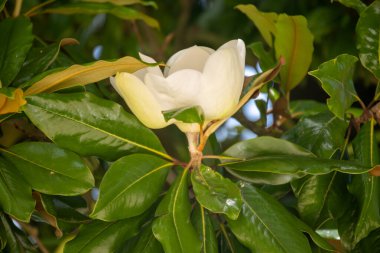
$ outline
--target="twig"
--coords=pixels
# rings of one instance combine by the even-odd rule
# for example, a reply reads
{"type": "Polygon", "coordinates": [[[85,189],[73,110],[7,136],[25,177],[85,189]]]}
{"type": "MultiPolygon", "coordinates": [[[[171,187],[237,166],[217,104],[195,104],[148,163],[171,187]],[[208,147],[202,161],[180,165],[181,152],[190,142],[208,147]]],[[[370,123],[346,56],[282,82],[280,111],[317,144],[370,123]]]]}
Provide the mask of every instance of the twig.
{"type": "Polygon", "coordinates": [[[17,17],[21,14],[20,13],[22,6],[23,0],[15,0],[15,5],[13,13],[13,17],[17,17]]]}

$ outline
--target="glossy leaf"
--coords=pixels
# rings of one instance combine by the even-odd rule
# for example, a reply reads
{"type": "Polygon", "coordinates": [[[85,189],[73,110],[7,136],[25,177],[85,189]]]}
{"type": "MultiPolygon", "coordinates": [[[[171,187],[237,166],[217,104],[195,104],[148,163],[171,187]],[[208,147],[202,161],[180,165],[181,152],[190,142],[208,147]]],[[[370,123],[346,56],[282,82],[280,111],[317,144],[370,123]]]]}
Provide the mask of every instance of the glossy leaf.
{"type": "Polygon", "coordinates": [[[139,20],[143,21],[148,25],[155,28],[159,28],[159,23],[152,17],[148,16],[143,13],[131,8],[123,6],[119,6],[109,3],[102,3],[81,2],[75,3],[67,4],[44,10],[43,13],[61,14],[65,15],[82,14],[80,15],[87,14],[94,15],[104,13],[110,14],[124,20],[139,20]]]}
{"type": "Polygon", "coordinates": [[[51,66],[56,59],[60,51],[60,47],[64,45],[73,44],[79,44],[79,42],[74,39],[66,38],[59,42],[51,44],[52,45],[38,47],[34,47],[30,50],[20,71],[16,77],[13,86],[16,86],[24,82],[26,82],[36,75],[46,70],[50,66],[51,66]]]}
{"type": "Polygon", "coordinates": [[[293,100],[295,101],[290,101],[289,105],[289,109],[291,114],[298,117],[302,116],[306,117],[318,114],[328,110],[328,108],[326,104],[322,103],[312,100],[293,100]]]}
{"type": "Polygon", "coordinates": [[[168,159],[172,159],[164,153],[165,152],[158,139],[150,130],[145,127],[133,116],[128,113],[119,105],[113,102],[99,98],[89,93],[77,93],[73,94],[44,94],[32,96],[27,99],[29,103],[24,106],[24,111],[32,122],[51,139],[60,146],[71,150],[85,156],[95,155],[110,160],[114,160],[130,153],[143,152],[153,153],[168,159]]]}
{"type": "Polygon", "coordinates": [[[313,116],[301,118],[297,125],[287,132],[283,137],[309,150],[321,158],[331,158],[334,153],[339,149],[343,148],[345,135],[347,126],[346,122],[340,119],[328,111],[317,114],[313,116]]]}
{"type": "Polygon", "coordinates": [[[214,227],[212,223],[212,221],[209,214],[202,206],[198,205],[197,205],[194,209],[192,216],[192,221],[202,241],[202,246],[201,253],[218,253],[218,246],[215,233],[214,227]]]}
{"type": "Polygon", "coordinates": [[[307,20],[302,16],[289,16],[285,14],[280,14],[276,23],[276,34],[274,46],[277,59],[281,56],[285,58],[286,63],[282,68],[280,72],[281,86],[287,91],[289,91],[298,85],[306,75],[312,58],[313,50],[313,34],[308,30],[307,20]]]}
{"type": "Polygon", "coordinates": [[[333,0],[339,2],[347,7],[353,8],[354,9],[359,13],[361,13],[364,9],[365,11],[366,5],[360,0],[333,0]]]}
{"type": "Polygon", "coordinates": [[[237,143],[224,152],[224,155],[243,159],[239,161],[234,160],[220,164],[220,166],[224,166],[236,173],[241,171],[246,172],[256,171],[261,172],[266,172],[278,174],[293,174],[300,177],[310,174],[317,175],[325,174],[336,171],[353,174],[358,174],[366,172],[370,170],[370,166],[364,166],[360,164],[350,161],[335,160],[318,158],[312,153],[301,147],[288,141],[271,137],[260,137],[248,140],[237,143]]]}
{"type": "Polygon", "coordinates": [[[191,206],[189,202],[188,191],[188,183],[187,181],[188,169],[185,169],[183,173],[179,175],[174,183],[161,202],[156,211],[157,218],[154,220],[152,229],[154,235],[164,248],[165,253],[192,253],[201,251],[202,244],[196,231],[190,221],[191,206]]]}
{"type": "Polygon", "coordinates": [[[355,65],[357,58],[351,55],[343,54],[334,59],[321,64],[318,68],[319,69],[309,72],[309,74],[317,78],[321,83],[323,88],[330,97],[327,101],[327,104],[331,112],[332,112],[338,117],[343,119],[346,111],[356,100],[357,96],[352,79],[355,65]]]}
{"type": "Polygon", "coordinates": [[[6,88],[7,89],[4,95],[3,91],[6,89],[4,88],[0,90],[0,115],[2,115],[12,113],[16,113],[20,111],[20,107],[26,104],[26,100],[25,100],[23,91],[22,90],[18,88],[16,89],[12,89],[6,88]],[[12,94],[7,94],[9,92],[12,94]]]}
{"type": "MultiPolygon", "coordinates": [[[[350,192],[355,195],[359,203],[360,207],[359,217],[354,230],[354,240],[353,245],[357,244],[360,240],[364,238],[372,231],[380,227],[380,179],[367,173],[366,174],[354,176],[352,182],[348,187],[350,192]]],[[[379,155],[379,151],[374,133],[374,118],[363,126],[353,142],[355,157],[364,164],[371,166],[378,165],[380,162],[379,155]]]]}
{"type": "Polygon", "coordinates": [[[83,225],[80,229],[79,234],[72,240],[66,243],[64,247],[64,253],[81,253],[104,252],[114,252],[121,247],[124,242],[138,233],[140,227],[143,222],[146,215],[141,216],[128,219],[121,220],[114,222],[106,222],[95,220],[88,224],[83,225]]]}
{"type": "Polygon", "coordinates": [[[137,237],[138,239],[136,243],[133,248],[129,251],[127,252],[134,253],[162,253],[164,252],[161,245],[154,236],[152,232],[152,226],[150,223],[137,237]]]}
{"type": "Polygon", "coordinates": [[[244,202],[241,214],[237,220],[233,220],[227,219],[229,226],[239,241],[253,252],[275,252],[304,253],[311,252],[308,241],[302,233],[294,224],[294,217],[279,203],[269,195],[247,184],[241,183],[241,188],[244,202]]]}
{"type": "Polygon", "coordinates": [[[111,221],[136,216],[146,211],[157,199],[162,191],[168,173],[170,168],[173,164],[155,156],[143,154],[136,154],[124,157],[116,161],[106,172],[100,185],[99,198],[90,217],[107,221],[111,221]]]}
{"type": "Polygon", "coordinates": [[[240,190],[235,184],[228,179],[224,177],[217,172],[213,170],[209,167],[202,165],[200,167],[192,172],[191,177],[192,184],[196,199],[202,207],[204,207],[214,213],[222,213],[228,216],[229,218],[234,220],[238,218],[241,209],[242,201],[240,190]]]}
{"type": "Polygon", "coordinates": [[[0,158],[0,205],[2,210],[8,214],[19,220],[23,221],[28,222],[31,216],[34,209],[35,203],[34,199],[32,197],[32,190],[30,186],[12,164],[8,162],[2,158],[0,158]]]}
{"type": "Polygon", "coordinates": [[[380,80],[380,33],[379,29],[380,25],[380,1],[376,0],[363,11],[360,13],[360,17],[357,24],[356,28],[357,40],[357,48],[359,51],[359,57],[362,64],[365,67],[370,71],[380,80]]]}
{"type": "Polygon", "coordinates": [[[20,70],[28,52],[32,45],[33,39],[32,28],[32,24],[29,19],[23,16],[20,16],[16,18],[8,18],[0,22],[0,30],[3,35],[0,41],[0,80],[3,88],[9,86],[20,70]]]}
{"type": "Polygon", "coordinates": [[[33,188],[43,193],[61,195],[75,195],[83,193],[87,191],[94,186],[94,179],[91,172],[78,155],[70,151],[62,149],[51,143],[37,142],[25,142],[15,145],[8,149],[0,149],[0,152],[4,155],[6,159],[12,163],[33,188]]]}
{"type": "Polygon", "coordinates": [[[167,123],[170,119],[177,119],[175,120],[181,121],[185,123],[203,123],[204,121],[204,116],[203,109],[199,106],[194,106],[190,107],[187,107],[176,109],[165,111],[162,112],[167,123]]]}
{"type": "Polygon", "coordinates": [[[59,90],[92,83],[108,78],[118,72],[134,72],[142,68],[146,67],[146,65],[133,57],[127,56],[114,61],[106,61],[102,60],[84,65],[73,65],[65,69],[60,68],[55,70],[49,70],[47,76],[44,72],[40,75],[40,79],[36,80],[25,92],[26,95],[32,95],[44,92],[49,93],[59,90]]]}
{"type": "Polygon", "coordinates": [[[273,36],[275,36],[276,32],[276,27],[275,23],[278,17],[277,13],[272,12],[268,13],[259,11],[255,6],[250,4],[244,5],[240,4],[242,5],[237,5],[235,8],[239,10],[245,14],[255,25],[263,37],[267,44],[271,47],[272,47],[273,43],[273,36]]]}

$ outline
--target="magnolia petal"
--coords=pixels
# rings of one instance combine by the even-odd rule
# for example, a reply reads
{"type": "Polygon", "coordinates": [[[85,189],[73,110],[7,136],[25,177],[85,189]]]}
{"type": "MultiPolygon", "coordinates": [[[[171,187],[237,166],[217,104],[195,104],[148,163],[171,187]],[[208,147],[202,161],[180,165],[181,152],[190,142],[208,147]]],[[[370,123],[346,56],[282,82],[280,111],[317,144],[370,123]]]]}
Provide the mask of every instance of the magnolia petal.
{"type": "MultiPolygon", "coordinates": [[[[153,67],[149,67],[141,69],[133,73],[133,75],[137,76],[139,79],[143,81],[146,74],[149,73],[155,74],[161,76],[163,76],[163,74],[159,66],[155,66],[153,67]]],[[[148,56],[141,53],[139,53],[140,58],[143,62],[150,63],[157,63],[154,59],[148,56]]]]}
{"type": "Polygon", "coordinates": [[[175,124],[181,131],[185,133],[196,132],[200,132],[200,125],[196,123],[185,123],[177,121],[175,124]]]}
{"type": "Polygon", "coordinates": [[[214,120],[223,118],[229,115],[229,114],[238,103],[240,95],[242,90],[244,78],[244,68],[241,62],[241,55],[237,53],[236,47],[225,47],[223,48],[219,48],[215,53],[211,55],[207,61],[203,72],[201,90],[199,98],[200,100],[200,104],[204,111],[206,120],[214,120]]]}
{"type": "Polygon", "coordinates": [[[227,48],[234,48],[236,51],[239,57],[241,65],[244,69],[245,64],[246,50],[246,49],[244,41],[240,39],[236,39],[238,40],[232,40],[222,45],[218,50],[220,49],[227,48]]]}
{"type": "Polygon", "coordinates": [[[167,65],[164,72],[165,76],[168,76],[182,69],[190,69],[197,70],[201,73],[208,58],[214,50],[210,48],[204,47],[194,46],[189,48],[182,50],[178,52],[168,59],[167,65]]]}
{"type": "Polygon", "coordinates": [[[201,73],[195,70],[189,69],[186,69],[175,72],[167,78],[165,78],[149,73],[145,77],[145,84],[155,96],[161,106],[162,110],[169,110],[189,106],[193,106],[198,105],[198,96],[200,91],[201,81],[201,73]]]}
{"type": "Polygon", "coordinates": [[[131,110],[138,119],[145,125],[150,128],[154,128],[154,129],[166,127],[167,126],[174,122],[172,121],[166,122],[163,116],[161,107],[156,99],[150,91],[144,84],[141,80],[132,74],[126,73],[124,72],[116,74],[115,78],[111,78],[111,83],[116,90],[125,101],[131,110]]]}

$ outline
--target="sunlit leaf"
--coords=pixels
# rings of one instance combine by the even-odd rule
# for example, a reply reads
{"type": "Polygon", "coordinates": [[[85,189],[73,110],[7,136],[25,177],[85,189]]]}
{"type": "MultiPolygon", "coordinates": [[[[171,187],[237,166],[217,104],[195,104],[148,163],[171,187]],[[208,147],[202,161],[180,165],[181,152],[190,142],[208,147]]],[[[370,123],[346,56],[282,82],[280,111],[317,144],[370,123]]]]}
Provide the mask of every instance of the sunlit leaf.
{"type": "Polygon", "coordinates": [[[165,111],[163,111],[163,114],[166,121],[168,121],[171,119],[175,119],[179,121],[181,121],[185,123],[203,123],[204,119],[203,109],[199,106],[193,106],[191,107],[187,107],[176,109],[165,111]]]}
{"type": "Polygon", "coordinates": [[[26,104],[26,100],[25,100],[23,91],[19,88],[15,89],[10,89],[8,88],[5,92],[5,89],[0,89],[0,115],[11,113],[16,113],[20,111],[20,107],[26,104]]]}

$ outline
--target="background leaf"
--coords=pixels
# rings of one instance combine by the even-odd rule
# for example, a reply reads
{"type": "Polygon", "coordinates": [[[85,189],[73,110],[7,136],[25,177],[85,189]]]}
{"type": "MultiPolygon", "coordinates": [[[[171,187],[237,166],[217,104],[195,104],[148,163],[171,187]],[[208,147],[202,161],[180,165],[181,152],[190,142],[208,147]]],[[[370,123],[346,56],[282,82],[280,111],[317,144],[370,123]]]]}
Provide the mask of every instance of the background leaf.
{"type": "Polygon", "coordinates": [[[327,104],[331,112],[332,112],[339,118],[343,119],[346,111],[357,99],[357,94],[355,90],[352,78],[355,65],[357,58],[351,55],[344,54],[340,55],[334,59],[321,64],[318,68],[319,69],[309,72],[309,74],[317,78],[321,83],[323,88],[330,97],[327,101],[327,104]]]}
{"type": "Polygon", "coordinates": [[[95,155],[110,160],[114,160],[130,153],[144,152],[153,153],[168,159],[172,159],[165,152],[158,139],[153,132],[142,125],[135,117],[124,111],[122,107],[116,103],[99,98],[89,93],[76,93],[74,94],[47,94],[29,97],[28,102],[24,108],[24,111],[32,122],[51,139],[60,146],[71,150],[85,156],[95,155]]]}
{"type": "Polygon", "coordinates": [[[142,232],[137,236],[138,240],[137,240],[136,244],[130,252],[133,253],[162,253],[164,252],[161,245],[157,239],[154,236],[152,232],[152,226],[151,224],[147,226],[146,226],[142,232]]]}
{"type": "Polygon", "coordinates": [[[124,157],[116,161],[107,171],[100,185],[99,198],[90,217],[110,221],[136,216],[147,210],[157,199],[162,190],[170,168],[173,164],[155,156],[142,154],[136,154],[124,157]]]}
{"type": "Polygon", "coordinates": [[[344,5],[351,8],[355,9],[358,13],[361,13],[366,7],[366,5],[360,0],[333,0],[333,1],[339,2],[344,5]]]}
{"type": "Polygon", "coordinates": [[[0,22],[0,30],[3,35],[7,35],[0,40],[0,48],[3,50],[0,50],[0,79],[3,87],[8,87],[20,70],[28,52],[32,44],[34,37],[32,33],[32,24],[29,19],[23,16],[15,18],[8,18],[0,22]]]}
{"type": "Polygon", "coordinates": [[[191,218],[194,225],[202,241],[202,246],[201,253],[218,253],[218,246],[216,238],[215,231],[211,218],[208,212],[200,205],[199,205],[195,207],[191,218]]]}

